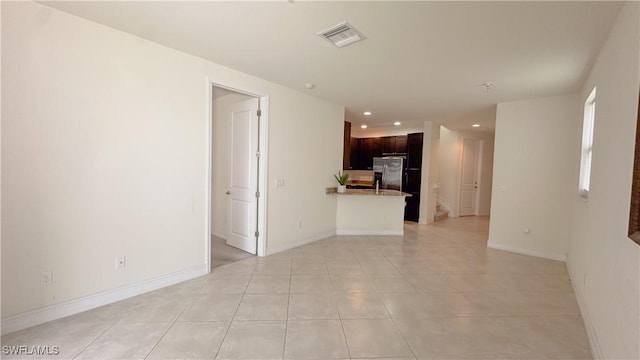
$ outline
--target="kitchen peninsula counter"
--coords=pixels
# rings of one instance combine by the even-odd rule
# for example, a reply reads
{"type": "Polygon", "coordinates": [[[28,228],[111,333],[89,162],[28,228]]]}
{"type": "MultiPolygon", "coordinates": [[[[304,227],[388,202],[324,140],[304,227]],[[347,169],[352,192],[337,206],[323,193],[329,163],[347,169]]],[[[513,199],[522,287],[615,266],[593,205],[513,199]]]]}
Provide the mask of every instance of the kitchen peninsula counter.
{"type": "Polygon", "coordinates": [[[375,189],[348,189],[343,193],[337,193],[335,190],[326,192],[331,195],[337,195],[337,217],[336,222],[338,235],[403,235],[405,198],[412,195],[395,190],[386,190],[380,189],[377,194],[375,189]]]}
{"type": "Polygon", "coordinates": [[[330,192],[340,196],[394,196],[399,197],[397,196],[406,197],[411,196],[411,194],[406,193],[395,190],[386,190],[380,189],[377,193],[375,189],[346,189],[345,193],[339,193],[336,191],[330,192]]]}

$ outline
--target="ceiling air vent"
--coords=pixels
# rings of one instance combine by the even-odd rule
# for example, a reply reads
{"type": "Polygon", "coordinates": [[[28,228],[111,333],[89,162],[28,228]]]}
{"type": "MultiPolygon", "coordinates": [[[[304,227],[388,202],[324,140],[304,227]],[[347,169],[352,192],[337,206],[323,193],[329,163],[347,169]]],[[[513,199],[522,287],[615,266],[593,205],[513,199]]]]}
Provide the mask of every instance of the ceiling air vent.
{"type": "Polygon", "coordinates": [[[323,31],[318,33],[318,35],[324,38],[338,48],[343,47],[356,42],[366,39],[367,38],[345,21],[341,23],[323,31]]]}

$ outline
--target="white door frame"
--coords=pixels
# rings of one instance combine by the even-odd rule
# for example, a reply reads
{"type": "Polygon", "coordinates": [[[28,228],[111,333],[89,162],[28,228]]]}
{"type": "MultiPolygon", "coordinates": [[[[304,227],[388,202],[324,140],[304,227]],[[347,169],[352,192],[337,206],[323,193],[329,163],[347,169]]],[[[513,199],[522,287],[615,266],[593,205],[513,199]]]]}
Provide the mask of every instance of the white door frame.
{"type": "Polygon", "coordinates": [[[267,233],[266,228],[267,179],[268,137],[269,96],[256,91],[244,89],[237,86],[216,81],[208,77],[206,82],[207,88],[207,151],[206,204],[206,229],[205,246],[206,252],[205,264],[209,273],[211,270],[211,218],[212,208],[211,199],[212,181],[213,115],[213,88],[214,86],[254,97],[259,99],[261,114],[259,124],[260,128],[259,145],[258,149],[260,156],[258,164],[259,168],[258,174],[258,190],[260,194],[258,202],[258,219],[257,217],[259,235],[257,241],[257,256],[266,256],[267,233]]]}

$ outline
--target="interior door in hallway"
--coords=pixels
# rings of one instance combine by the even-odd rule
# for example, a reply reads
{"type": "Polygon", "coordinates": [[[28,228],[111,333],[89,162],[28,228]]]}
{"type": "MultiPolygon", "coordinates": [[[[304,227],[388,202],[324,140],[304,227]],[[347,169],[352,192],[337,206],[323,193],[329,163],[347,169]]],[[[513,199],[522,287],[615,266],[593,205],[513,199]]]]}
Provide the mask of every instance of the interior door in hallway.
{"type": "Polygon", "coordinates": [[[461,181],[460,179],[459,216],[465,216],[476,215],[477,200],[478,188],[479,170],[480,141],[476,139],[472,139],[464,138],[462,142],[461,181]]]}
{"type": "Polygon", "coordinates": [[[227,208],[227,244],[252,254],[256,254],[257,209],[258,201],[257,189],[258,159],[257,155],[259,130],[259,99],[255,98],[237,103],[232,106],[231,113],[229,141],[229,153],[230,159],[229,184],[227,208]]]}

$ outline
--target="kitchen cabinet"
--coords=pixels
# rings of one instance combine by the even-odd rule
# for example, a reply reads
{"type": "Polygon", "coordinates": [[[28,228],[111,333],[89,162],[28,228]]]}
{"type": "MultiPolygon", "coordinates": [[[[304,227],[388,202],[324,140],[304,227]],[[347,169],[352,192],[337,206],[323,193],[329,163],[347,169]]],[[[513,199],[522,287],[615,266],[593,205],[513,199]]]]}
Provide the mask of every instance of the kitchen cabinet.
{"type": "MultiPolygon", "coordinates": [[[[408,150],[409,136],[389,136],[387,137],[354,138],[350,137],[349,141],[349,145],[345,144],[345,151],[343,161],[344,169],[363,170],[373,170],[373,157],[392,156],[406,156],[408,150]],[[349,167],[346,167],[347,163],[347,156],[349,167]]],[[[411,135],[420,135],[420,139],[416,141],[416,139],[412,139],[413,142],[419,145],[419,147],[413,146],[414,151],[419,152],[419,159],[415,159],[420,168],[422,160],[422,140],[421,133],[411,135]]],[[[345,135],[347,131],[347,125],[345,125],[345,135]]],[[[408,162],[405,161],[405,168],[408,162]]]]}
{"type": "Polygon", "coordinates": [[[359,170],[360,168],[360,139],[358,138],[351,137],[350,140],[350,165],[349,169],[359,170]]]}
{"type": "Polygon", "coordinates": [[[383,149],[383,145],[382,138],[361,138],[359,146],[359,168],[362,170],[373,170],[373,158],[382,156],[383,149]]]}
{"type": "Polygon", "coordinates": [[[382,137],[383,145],[383,149],[382,156],[401,156],[406,155],[407,147],[407,136],[389,136],[385,137],[382,137]]]}
{"type": "Polygon", "coordinates": [[[344,123],[343,146],[343,169],[352,169],[351,160],[351,123],[346,121],[344,123]]]}
{"type": "Polygon", "coordinates": [[[423,138],[423,133],[413,133],[407,135],[407,157],[406,161],[407,165],[407,169],[421,169],[422,165],[423,138]]]}

